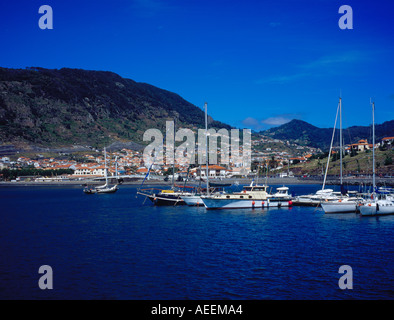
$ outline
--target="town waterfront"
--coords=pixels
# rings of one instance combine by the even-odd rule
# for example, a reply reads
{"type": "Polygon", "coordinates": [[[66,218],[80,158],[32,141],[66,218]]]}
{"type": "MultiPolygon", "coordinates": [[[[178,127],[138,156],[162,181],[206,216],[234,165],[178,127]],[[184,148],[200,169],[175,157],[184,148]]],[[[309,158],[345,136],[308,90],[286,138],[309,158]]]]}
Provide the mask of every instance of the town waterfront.
{"type": "MultiPolygon", "coordinates": [[[[116,194],[84,195],[81,186],[34,187],[0,187],[1,210],[0,237],[0,299],[265,299],[394,299],[394,216],[362,217],[357,214],[324,214],[320,208],[299,207],[276,209],[207,211],[204,207],[155,207],[141,197],[136,198],[137,186],[123,185],[116,194]],[[38,270],[41,265],[50,265],[53,270],[53,290],[41,290],[38,286],[39,275],[38,270]],[[353,271],[353,289],[341,290],[337,284],[341,276],[338,272],[341,265],[350,265],[353,271]]],[[[297,194],[314,193],[321,185],[287,185],[297,194]]]]}

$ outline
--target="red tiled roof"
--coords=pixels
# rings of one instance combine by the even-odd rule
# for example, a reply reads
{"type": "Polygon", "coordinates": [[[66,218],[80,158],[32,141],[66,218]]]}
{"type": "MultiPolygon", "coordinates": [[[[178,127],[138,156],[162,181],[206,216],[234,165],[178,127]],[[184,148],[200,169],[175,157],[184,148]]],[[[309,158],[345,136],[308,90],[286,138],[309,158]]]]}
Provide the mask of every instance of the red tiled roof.
{"type": "MultiPolygon", "coordinates": [[[[215,165],[208,165],[208,169],[217,170],[227,170],[226,168],[221,166],[215,165]]],[[[206,167],[205,165],[200,167],[205,169],[206,167]]]]}

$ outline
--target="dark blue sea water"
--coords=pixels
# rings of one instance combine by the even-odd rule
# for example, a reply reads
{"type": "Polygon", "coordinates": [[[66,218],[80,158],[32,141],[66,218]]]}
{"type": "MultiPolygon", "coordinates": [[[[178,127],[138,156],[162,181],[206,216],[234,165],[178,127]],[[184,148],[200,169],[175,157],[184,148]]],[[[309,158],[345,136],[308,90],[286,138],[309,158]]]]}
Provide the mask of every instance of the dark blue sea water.
{"type": "MultiPolygon", "coordinates": [[[[136,198],[136,186],[122,186],[116,194],[84,195],[81,187],[0,187],[0,299],[394,299],[394,216],[377,217],[362,217],[356,214],[339,214],[325,215],[320,209],[296,207],[290,209],[206,211],[204,207],[153,207],[148,199],[143,206],[143,197],[136,198]],[[41,265],[50,265],[53,270],[53,290],[41,290],[38,286],[39,275],[38,270],[41,265]],[[353,290],[341,290],[338,286],[340,265],[350,265],[353,270],[353,290]]],[[[298,194],[314,192],[321,186],[289,186],[298,194]]]]}

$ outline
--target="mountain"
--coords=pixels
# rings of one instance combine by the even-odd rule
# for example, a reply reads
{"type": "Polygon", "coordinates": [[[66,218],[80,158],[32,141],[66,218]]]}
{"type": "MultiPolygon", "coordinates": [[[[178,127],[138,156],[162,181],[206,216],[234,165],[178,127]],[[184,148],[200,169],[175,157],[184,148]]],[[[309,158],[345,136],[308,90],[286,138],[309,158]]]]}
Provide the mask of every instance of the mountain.
{"type": "MultiPolygon", "coordinates": [[[[301,120],[295,119],[278,127],[259,132],[262,135],[268,136],[275,139],[286,140],[299,144],[319,148],[325,150],[329,149],[332,136],[333,128],[319,128],[301,120]]],[[[372,130],[371,126],[353,126],[343,130],[344,144],[356,143],[361,139],[366,139],[372,144],[372,130]]],[[[394,120],[387,121],[382,124],[376,124],[375,129],[376,141],[378,142],[383,138],[389,136],[394,136],[394,120]]],[[[339,129],[336,133],[336,138],[334,140],[338,144],[339,129]]]]}
{"type": "MultiPolygon", "coordinates": [[[[165,133],[165,121],[176,118],[178,128],[204,128],[204,112],[178,95],[145,83],[136,82],[130,79],[126,79],[114,73],[105,71],[93,71],[66,68],[58,69],[31,68],[21,69],[0,68],[0,143],[6,143],[18,146],[58,147],[74,145],[88,145],[99,147],[113,143],[142,142],[143,133],[149,128],[156,128],[165,133]]],[[[210,121],[210,127],[231,129],[231,127],[209,117],[210,121]]]]}

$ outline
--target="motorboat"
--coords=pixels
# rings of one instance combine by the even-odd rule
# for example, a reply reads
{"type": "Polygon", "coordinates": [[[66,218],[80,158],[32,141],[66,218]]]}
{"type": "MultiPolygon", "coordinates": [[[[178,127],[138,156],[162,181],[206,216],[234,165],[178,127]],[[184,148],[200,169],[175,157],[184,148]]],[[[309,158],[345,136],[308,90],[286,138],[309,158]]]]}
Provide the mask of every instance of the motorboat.
{"type": "Polygon", "coordinates": [[[292,205],[291,200],[281,197],[276,197],[267,193],[268,185],[261,185],[255,184],[253,182],[248,186],[244,186],[241,192],[231,193],[223,193],[201,196],[202,201],[207,209],[220,209],[257,208],[282,207],[287,207],[292,205]]]}

